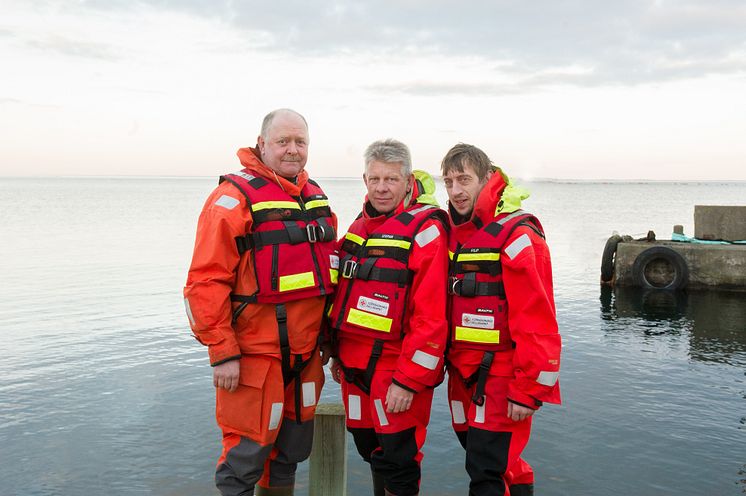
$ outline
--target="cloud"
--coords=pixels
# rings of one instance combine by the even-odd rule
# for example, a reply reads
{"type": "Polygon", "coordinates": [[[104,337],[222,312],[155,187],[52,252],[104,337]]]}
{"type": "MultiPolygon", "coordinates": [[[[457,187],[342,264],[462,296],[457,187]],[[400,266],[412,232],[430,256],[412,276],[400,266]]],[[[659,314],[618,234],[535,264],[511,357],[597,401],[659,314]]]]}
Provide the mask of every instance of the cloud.
{"type": "Polygon", "coordinates": [[[27,47],[49,53],[55,53],[60,55],[112,62],[119,60],[121,57],[113,46],[102,43],[78,40],[55,35],[39,39],[29,40],[25,42],[27,47]]]}
{"type": "MultiPolygon", "coordinates": [[[[583,74],[556,74],[557,83],[584,86],[614,84],[633,84],[712,74],[744,72],[746,53],[746,6],[739,0],[706,0],[690,1],[634,0],[603,2],[574,0],[514,1],[479,0],[456,3],[446,0],[365,1],[353,3],[323,0],[288,0],[270,7],[263,2],[247,2],[199,0],[146,0],[137,4],[219,20],[252,37],[254,45],[285,55],[321,57],[339,55],[413,56],[478,57],[503,65],[500,71],[517,74],[533,85],[548,79],[542,75],[557,68],[582,66],[589,69],[583,74]]],[[[132,2],[120,0],[90,0],[80,4],[82,8],[110,11],[132,9],[132,2]]],[[[71,54],[111,57],[112,53],[104,47],[69,44],[64,48],[71,54]]],[[[472,88],[413,84],[409,91],[470,93],[472,88]]]]}

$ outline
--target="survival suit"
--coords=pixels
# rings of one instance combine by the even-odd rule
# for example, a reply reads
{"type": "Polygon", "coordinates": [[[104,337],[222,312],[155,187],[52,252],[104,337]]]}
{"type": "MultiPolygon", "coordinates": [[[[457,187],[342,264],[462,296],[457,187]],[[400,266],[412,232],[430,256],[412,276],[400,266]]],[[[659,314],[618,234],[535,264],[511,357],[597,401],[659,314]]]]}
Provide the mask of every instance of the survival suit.
{"type": "Polygon", "coordinates": [[[216,419],[223,433],[223,451],[217,466],[216,483],[223,494],[243,494],[253,488],[255,482],[264,487],[293,485],[297,463],[310,454],[315,408],[324,380],[318,348],[326,298],[333,292],[337,276],[336,234],[337,220],[322,189],[302,171],[294,182],[278,176],[260,161],[258,149],[244,148],[237,152],[244,170],[222,176],[219,185],[208,198],[199,219],[193,258],[184,292],[186,308],[192,331],[197,340],[207,346],[211,364],[215,366],[230,360],[240,360],[239,387],[234,393],[218,387],[216,402],[216,419]]]}
{"type": "Polygon", "coordinates": [[[506,494],[523,496],[533,494],[533,470],[520,455],[529,440],[532,416],[517,423],[507,417],[508,401],[537,410],[543,402],[560,403],[558,378],[561,343],[555,314],[550,257],[541,224],[534,216],[520,210],[520,201],[528,196],[528,191],[513,185],[497,167],[478,197],[471,218],[463,219],[449,206],[451,229],[449,237],[450,272],[449,283],[449,401],[454,429],[466,451],[466,468],[471,478],[470,493],[476,496],[506,494]]]}
{"type": "Polygon", "coordinates": [[[348,430],[352,433],[359,453],[370,465],[375,478],[381,478],[390,494],[413,495],[419,492],[421,448],[424,443],[430,414],[433,388],[443,378],[444,362],[443,358],[447,337],[446,307],[447,253],[447,216],[434,199],[434,183],[427,173],[415,171],[411,194],[389,215],[378,214],[366,199],[362,212],[340,243],[339,283],[329,315],[338,343],[338,359],[344,372],[342,387],[348,430]],[[391,383],[415,393],[409,410],[397,413],[386,412],[386,394],[391,383]]]}

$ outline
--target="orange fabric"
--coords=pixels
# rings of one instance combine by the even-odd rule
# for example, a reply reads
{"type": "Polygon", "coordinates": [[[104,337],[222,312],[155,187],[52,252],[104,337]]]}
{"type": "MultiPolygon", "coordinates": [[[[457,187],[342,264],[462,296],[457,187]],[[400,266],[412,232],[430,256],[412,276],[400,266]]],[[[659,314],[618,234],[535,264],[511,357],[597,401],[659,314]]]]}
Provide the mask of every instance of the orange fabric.
{"type": "MultiPolygon", "coordinates": [[[[280,357],[277,325],[274,304],[250,304],[242,313],[235,325],[231,325],[231,312],[239,303],[231,304],[229,296],[232,291],[241,294],[252,294],[256,289],[252,252],[239,256],[234,239],[251,231],[252,220],[245,198],[233,185],[225,182],[217,187],[208,198],[199,219],[193,258],[184,292],[192,315],[191,327],[196,338],[208,348],[211,363],[215,364],[245,354],[270,354],[280,357]],[[238,203],[232,208],[227,208],[217,201],[225,196],[238,203]]],[[[322,319],[325,298],[321,296],[286,303],[291,353],[308,353],[315,347],[322,319]]],[[[250,169],[252,173],[277,183],[292,196],[297,196],[309,178],[305,170],[298,174],[297,184],[276,175],[261,162],[255,149],[244,148],[237,151],[242,165],[250,169]]],[[[333,221],[336,230],[336,215],[333,221]]]]}

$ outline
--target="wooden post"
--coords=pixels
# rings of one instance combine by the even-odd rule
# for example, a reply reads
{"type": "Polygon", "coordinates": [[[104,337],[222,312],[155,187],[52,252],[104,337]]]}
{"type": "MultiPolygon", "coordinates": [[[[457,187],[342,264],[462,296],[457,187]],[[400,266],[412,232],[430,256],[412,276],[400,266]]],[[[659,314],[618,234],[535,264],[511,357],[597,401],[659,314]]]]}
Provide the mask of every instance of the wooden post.
{"type": "Polygon", "coordinates": [[[347,470],[345,413],[343,404],[319,404],[316,409],[313,445],[310,457],[309,488],[309,496],[346,496],[347,470]]]}

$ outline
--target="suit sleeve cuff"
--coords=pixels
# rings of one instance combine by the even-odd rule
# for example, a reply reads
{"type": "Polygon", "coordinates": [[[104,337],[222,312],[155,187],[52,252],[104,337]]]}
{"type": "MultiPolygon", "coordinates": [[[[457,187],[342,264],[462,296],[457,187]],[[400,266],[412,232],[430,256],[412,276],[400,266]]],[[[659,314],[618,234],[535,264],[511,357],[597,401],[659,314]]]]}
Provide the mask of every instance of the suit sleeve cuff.
{"type": "Polygon", "coordinates": [[[208,353],[210,362],[212,366],[218,365],[227,361],[240,358],[242,354],[240,349],[237,343],[229,344],[222,343],[218,345],[212,345],[208,347],[208,353]]]}
{"type": "Polygon", "coordinates": [[[534,410],[538,410],[543,404],[543,402],[527,394],[515,390],[512,388],[508,395],[508,401],[534,410]]]}

